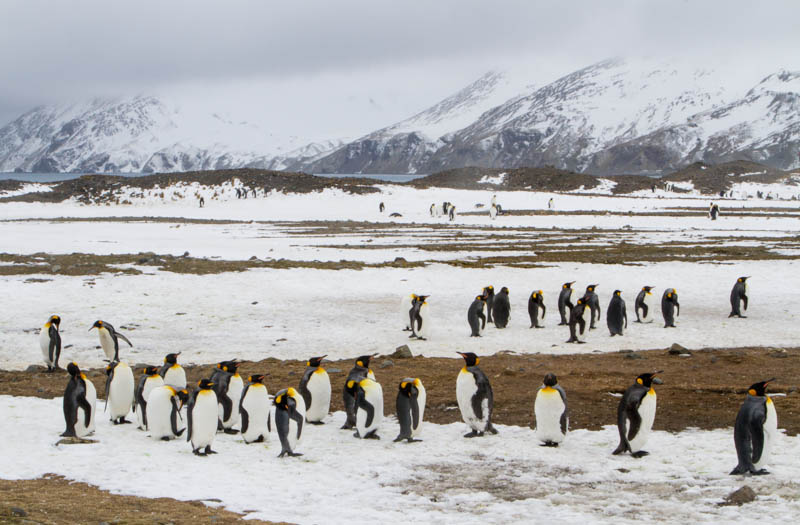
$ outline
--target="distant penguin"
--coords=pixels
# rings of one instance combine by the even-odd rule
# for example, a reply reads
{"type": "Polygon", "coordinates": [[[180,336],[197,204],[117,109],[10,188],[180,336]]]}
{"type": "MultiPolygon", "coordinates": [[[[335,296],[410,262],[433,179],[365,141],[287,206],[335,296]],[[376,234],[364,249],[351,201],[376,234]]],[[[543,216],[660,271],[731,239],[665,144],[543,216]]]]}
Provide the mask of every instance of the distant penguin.
{"type": "Polygon", "coordinates": [[[766,387],[774,378],[751,385],[748,391],[747,396],[737,415],[734,430],[734,439],[738,460],[738,464],[730,474],[748,474],[761,475],[770,473],[763,466],[767,464],[769,460],[772,446],[778,436],[777,425],[777,414],[771,398],[766,395],[766,387]]]}
{"type": "Polygon", "coordinates": [[[652,291],[655,287],[653,286],[644,286],[635,299],[635,310],[637,318],[636,323],[649,323],[653,322],[652,291]],[[640,310],[641,312],[641,318],[640,315],[640,310]]]}
{"type": "Polygon", "coordinates": [[[405,439],[408,443],[422,441],[414,438],[420,433],[426,402],[426,391],[420,379],[418,378],[405,378],[400,382],[396,402],[396,412],[398,421],[400,425],[400,432],[394,441],[397,442],[405,439]]]}
{"type": "Polygon", "coordinates": [[[146,409],[148,396],[154,388],[164,385],[164,380],[158,373],[158,368],[154,366],[149,366],[142,370],[142,374],[138,380],[135,392],[135,401],[133,409],[136,414],[138,428],[142,430],[147,430],[148,426],[146,409]]]}
{"type": "Polygon", "coordinates": [[[531,293],[528,302],[528,311],[531,324],[530,328],[544,328],[541,323],[544,319],[546,311],[542,290],[536,290],[531,293]]]}
{"type": "Polygon", "coordinates": [[[456,207],[453,205],[449,206],[448,215],[450,221],[454,221],[454,220],[456,216],[456,207]]]}
{"type": "Polygon", "coordinates": [[[167,354],[164,360],[164,363],[159,370],[159,374],[164,379],[164,383],[171,386],[177,390],[185,389],[187,385],[185,370],[177,363],[177,359],[181,352],[167,354]]]}
{"type": "Polygon", "coordinates": [[[708,214],[710,219],[712,220],[716,220],[719,214],[719,206],[716,204],[712,202],[710,205],[708,214]]]}
{"type": "Polygon", "coordinates": [[[491,206],[495,206],[497,205],[497,201],[496,194],[493,194],[492,198],[491,199],[490,204],[491,206]]]}
{"type": "Polygon", "coordinates": [[[651,374],[647,373],[638,376],[635,384],[629,387],[623,395],[618,406],[617,417],[617,422],[620,439],[620,443],[613,453],[615,455],[625,452],[630,452],[633,457],[639,458],[649,454],[642,449],[646,442],[652,429],[657,405],[657,397],[652,385],[663,383],[657,376],[662,371],[658,371],[651,374]]]}
{"type": "Polygon", "coordinates": [[[582,338],[586,327],[586,323],[583,317],[585,311],[587,307],[584,298],[579,298],[570,311],[570,315],[568,324],[570,332],[570,338],[565,342],[570,343],[576,343],[581,344],[586,342],[582,338]]]}
{"type": "Polygon", "coordinates": [[[494,302],[495,293],[493,285],[490,285],[483,288],[482,295],[486,296],[487,318],[487,323],[494,323],[492,310],[494,302]]]}
{"type": "Polygon", "coordinates": [[[327,356],[325,355],[318,357],[312,357],[307,362],[307,366],[299,385],[298,389],[305,402],[306,414],[306,422],[313,424],[323,424],[323,420],[328,414],[330,410],[331,390],[331,385],[329,375],[321,365],[322,360],[327,356]]]}
{"type": "Polygon", "coordinates": [[[292,387],[277,392],[273,402],[274,410],[270,414],[268,421],[268,428],[271,432],[274,424],[282,449],[278,457],[283,457],[287,455],[291,457],[302,456],[302,454],[294,451],[302,437],[305,414],[303,408],[304,402],[302,398],[292,387]]]}
{"type": "Polygon", "coordinates": [[[185,425],[181,413],[182,406],[190,399],[186,389],[178,390],[168,385],[163,385],[154,388],[148,395],[146,408],[147,424],[151,439],[167,441],[181,436],[185,430],[185,425]]]}
{"type": "Polygon", "coordinates": [[[356,431],[355,436],[364,439],[380,439],[377,432],[382,421],[384,410],[383,393],[381,385],[374,380],[369,378],[363,378],[352,386],[354,393],[356,412],[356,431]]]}
{"type": "Polygon", "coordinates": [[[267,425],[270,409],[270,401],[267,388],[263,383],[264,374],[255,374],[248,377],[248,384],[244,388],[237,408],[241,418],[241,433],[245,443],[263,442],[267,437],[268,432],[267,425]]]}
{"type": "Polygon", "coordinates": [[[465,437],[469,438],[483,436],[485,432],[497,433],[491,422],[491,418],[493,410],[493,392],[488,377],[478,366],[480,359],[473,353],[459,353],[465,361],[465,365],[461,370],[457,378],[456,391],[458,405],[464,422],[472,429],[465,437]]]}
{"type": "Polygon", "coordinates": [[[217,397],[213,389],[214,383],[207,379],[202,379],[192,394],[187,409],[187,441],[192,443],[193,455],[204,456],[217,453],[210,448],[217,432],[218,420],[218,404],[217,397]]]}
{"type": "Polygon", "coordinates": [[[492,316],[494,321],[495,327],[501,329],[507,327],[510,315],[510,310],[509,291],[507,287],[502,287],[499,293],[495,296],[492,309],[492,316]]]}
{"type": "Polygon", "coordinates": [[[744,310],[747,311],[749,297],[748,296],[748,285],[746,281],[750,277],[744,276],[738,278],[732,289],[730,297],[731,306],[732,310],[728,317],[734,317],[745,318],[746,316],[742,315],[741,308],[742,304],[744,310]]]}
{"type": "Polygon", "coordinates": [[[556,446],[563,441],[568,430],[568,409],[565,391],[558,383],[556,376],[549,372],[544,378],[543,384],[539,387],[534,404],[534,411],[536,420],[535,431],[537,439],[543,442],[543,446],[556,446]]]}
{"type": "Polygon", "coordinates": [[[552,198],[551,197],[548,201],[548,209],[553,209],[554,207],[554,199],[552,198]]]}
{"type": "Polygon", "coordinates": [[[558,299],[558,308],[561,319],[559,325],[567,325],[570,313],[574,305],[571,300],[573,290],[571,287],[576,281],[571,282],[567,282],[563,284],[558,299]]]}
{"type": "Polygon", "coordinates": [[[228,434],[235,434],[239,432],[232,428],[240,421],[238,406],[244,387],[243,381],[237,370],[241,363],[235,360],[219,362],[211,377],[211,381],[215,384],[213,386],[219,405],[219,425],[218,429],[228,434]]]}
{"type": "Polygon", "coordinates": [[[620,290],[615,290],[612,296],[612,298],[607,309],[607,325],[612,337],[616,335],[623,335],[623,325],[625,330],[627,327],[627,317],[625,301],[622,299],[620,290]]]}
{"type": "Polygon", "coordinates": [[[427,302],[429,295],[418,295],[413,302],[410,316],[410,320],[412,331],[410,338],[416,338],[422,340],[427,340],[430,334],[430,326],[431,322],[429,306],[427,302]]]}
{"type": "Polygon", "coordinates": [[[82,438],[95,432],[96,392],[95,387],[74,362],[67,365],[67,370],[70,376],[63,398],[63,410],[66,428],[60,436],[82,438]]]}
{"type": "Polygon", "coordinates": [[[43,360],[47,367],[47,372],[52,372],[59,369],[58,362],[61,351],[61,339],[59,329],[61,318],[57,315],[52,315],[43,326],[40,333],[40,344],[43,360]]]}
{"type": "Polygon", "coordinates": [[[105,410],[109,412],[110,419],[115,425],[131,423],[125,419],[134,406],[135,398],[135,388],[133,371],[126,362],[112,361],[106,368],[107,378],[105,392],[105,410]]]}
{"type": "Polygon", "coordinates": [[[400,302],[399,312],[401,321],[403,327],[403,331],[411,331],[411,311],[413,303],[417,296],[416,294],[412,293],[403,295],[400,302]]]}
{"type": "Polygon", "coordinates": [[[469,308],[467,314],[468,321],[471,329],[471,337],[480,337],[482,329],[485,329],[486,322],[486,318],[483,312],[486,302],[486,297],[483,295],[479,295],[474,299],[469,308]]]}
{"type": "Polygon", "coordinates": [[[595,322],[599,321],[601,313],[599,298],[595,290],[598,284],[591,284],[587,286],[584,296],[584,301],[590,310],[590,329],[595,329],[595,322]]]}
{"type": "Polygon", "coordinates": [[[668,288],[663,292],[661,304],[662,313],[665,323],[665,328],[671,327],[675,327],[675,322],[674,317],[679,316],[680,308],[678,300],[678,294],[674,288],[668,288]]]}
{"type": "Polygon", "coordinates": [[[433,217],[435,216],[436,210],[436,206],[434,202],[430,207],[429,210],[430,216],[433,217]]]}
{"type": "Polygon", "coordinates": [[[119,338],[127,343],[132,347],[132,343],[123,335],[115,330],[112,325],[101,320],[97,320],[89,330],[97,328],[101,346],[108,360],[113,361],[119,361],[119,338]]]}
{"type": "Polygon", "coordinates": [[[498,214],[498,209],[496,205],[492,204],[489,209],[489,215],[492,220],[496,219],[496,217],[498,214]]]}
{"type": "Polygon", "coordinates": [[[355,365],[350,371],[347,376],[343,390],[343,402],[346,414],[346,420],[341,429],[351,429],[356,427],[356,410],[354,400],[355,390],[353,386],[365,377],[369,377],[374,380],[375,378],[374,373],[369,369],[369,365],[371,358],[378,354],[360,356],[356,360],[355,365]]]}
{"type": "Polygon", "coordinates": [[[385,206],[383,202],[380,202],[379,205],[379,212],[382,213],[385,211],[385,206]]]}

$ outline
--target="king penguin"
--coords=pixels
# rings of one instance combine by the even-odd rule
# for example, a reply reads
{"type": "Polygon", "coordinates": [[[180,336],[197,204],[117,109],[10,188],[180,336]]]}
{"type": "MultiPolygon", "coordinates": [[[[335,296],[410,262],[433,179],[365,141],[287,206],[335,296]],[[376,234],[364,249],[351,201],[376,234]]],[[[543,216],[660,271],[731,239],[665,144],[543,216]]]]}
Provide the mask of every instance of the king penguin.
{"type": "Polygon", "coordinates": [[[612,298],[607,309],[607,325],[611,336],[619,335],[623,336],[623,324],[625,329],[627,329],[627,317],[625,301],[622,299],[620,290],[615,290],[612,296],[612,298]]]}
{"type": "Polygon", "coordinates": [[[137,424],[139,429],[144,430],[148,430],[147,413],[147,402],[149,395],[155,387],[164,386],[164,380],[158,373],[158,368],[154,366],[149,366],[143,369],[136,387],[135,396],[135,401],[133,409],[137,416],[137,424]]]}
{"type": "Polygon", "coordinates": [[[410,294],[405,294],[401,299],[399,311],[400,315],[401,322],[403,327],[403,331],[411,331],[411,315],[412,306],[417,296],[416,294],[412,293],[410,294]]]}
{"type": "Polygon", "coordinates": [[[568,430],[568,409],[565,391],[558,383],[557,378],[554,374],[548,373],[544,378],[543,384],[539,387],[534,404],[535,422],[535,431],[537,438],[546,446],[556,447],[563,441],[568,430]]]}
{"type": "Polygon", "coordinates": [[[745,318],[746,316],[742,315],[740,305],[743,305],[743,308],[746,312],[748,305],[748,286],[747,279],[750,277],[744,276],[738,278],[732,289],[730,297],[731,306],[732,310],[728,317],[734,317],[745,318]]]}
{"type": "Polygon", "coordinates": [[[263,442],[267,438],[268,430],[267,425],[270,409],[270,401],[267,388],[263,383],[264,378],[264,374],[255,374],[248,377],[248,385],[244,388],[238,408],[241,416],[241,431],[243,439],[245,443],[263,442]]]}
{"type": "Polygon", "coordinates": [[[680,308],[677,291],[673,288],[668,288],[663,292],[661,304],[662,313],[665,323],[664,328],[675,327],[675,317],[679,316],[680,308]]]}
{"type": "Polygon", "coordinates": [[[132,343],[123,335],[115,330],[112,325],[101,320],[97,320],[88,331],[97,328],[101,346],[108,360],[113,361],[119,361],[119,339],[121,339],[132,347],[132,343]]]}
{"type": "Polygon", "coordinates": [[[431,320],[429,306],[427,300],[430,295],[418,295],[413,302],[410,314],[410,321],[412,332],[410,338],[416,338],[420,340],[425,340],[429,337],[431,320]]]}
{"type": "Polygon", "coordinates": [[[501,329],[507,327],[510,315],[510,310],[509,291],[507,287],[502,287],[499,293],[495,296],[492,309],[492,316],[494,321],[495,327],[501,329]]]}
{"type": "Polygon", "coordinates": [[[471,331],[471,337],[481,337],[482,330],[485,329],[486,322],[486,318],[483,312],[486,304],[486,297],[483,295],[478,295],[471,304],[468,310],[467,316],[471,331]]]}
{"type": "Polygon", "coordinates": [[[559,325],[568,325],[569,308],[570,312],[574,305],[571,301],[572,291],[573,293],[572,285],[575,281],[570,282],[563,283],[558,299],[558,308],[561,318],[559,325]]]}
{"type": "Polygon", "coordinates": [[[383,393],[381,385],[374,380],[366,377],[352,385],[354,393],[356,412],[356,431],[355,436],[364,439],[380,439],[377,433],[379,426],[382,421],[384,412],[383,393]]]}
{"type": "Polygon", "coordinates": [[[244,386],[243,381],[237,370],[241,363],[236,360],[219,362],[210,379],[214,384],[214,390],[216,394],[219,406],[219,425],[218,430],[221,430],[227,434],[235,434],[239,432],[231,427],[239,423],[239,415],[238,406],[244,386]]]}
{"type": "Polygon", "coordinates": [[[652,290],[656,287],[652,286],[644,286],[638,294],[635,300],[635,311],[637,319],[636,323],[649,323],[653,322],[652,295],[652,290]],[[641,318],[640,315],[640,309],[641,311],[641,318]]]}
{"type": "Polygon", "coordinates": [[[465,365],[461,370],[457,378],[456,391],[458,405],[464,421],[472,430],[463,437],[469,438],[483,436],[485,432],[497,433],[491,422],[491,418],[493,410],[493,392],[488,378],[478,366],[480,360],[475,353],[459,353],[465,361],[465,365]]]}
{"type": "Polygon", "coordinates": [[[528,311],[531,324],[530,328],[545,328],[541,323],[544,319],[546,311],[542,290],[536,290],[531,293],[528,302],[528,311]]]}
{"type": "Polygon", "coordinates": [[[211,449],[217,429],[218,421],[218,406],[217,397],[213,389],[214,383],[207,379],[202,379],[192,394],[187,407],[187,418],[188,422],[187,441],[191,442],[193,453],[200,456],[217,453],[211,449]]]}
{"type": "Polygon", "coordinates": [[[493,308],[495,294],[493,285],[489,285],[484,288],[481,294],[486,297],[487,315],[487,323],[494,323],[492,310],[493,308]]]}
{"type": "Polygon", "coordinates": [[[369,369],[369,365],[371,358],[378,354],[360,356],[357,358],[354,366],[349,372],[344,384],[343,393],[343,402],[346,414],[346,420],[341,429],[353,429],[356,425],[356,419],[355,394],[354,385],[358,383],[362,378],[368,377],[374,380],[375,376],[371,369],[369,369]]]}
{"type": "Polygon", "coordinates": [[[615,455],[625,452],[630,452],[633,457],[638,458],[650,454],[642,449],[646,442],[652,429],[656,411],[657,399],[653,384],[662,384],[661,379],[655,376],[662,371],[651,373],[645,373],[637,377],[636,383],[628,388],[623,395],[618,406],[617,422],[620,439],[620,443],[613,453],[615,455]]]}
{"type": "Polygon", "coordinates": [[[148,428],[152,439],[167,441],[181,436],[185,430],[185,426],[181,413],[182,406],[190,399],[187,390],[177,390],[168,384],[154,387],[147,399],[146,411],[148,428]]]}
{"type": "Polygon", "coordinates": [[[60,436],[82,438],[94,432],[95,428],[96,392],[94,385],[79,368],[74,362],[67,365],[67,370],[70,376],[63,398],[63,410],[66,426],[65,430],[60,436]]]}
{"type": "Polygon", "coordinates": [[[400,431],[394,442],[405,440],[410,443],[420,441],[416,436],[419,435],[423,419],[426,402],[426,391],[420,379],[418,378],[405,378],[400,382],[396,402],[396,408],[397,418],[400,425],[400,431]]]}
{"type": "Polygon", "coordinates": [[[301,379],[298,389],[304,401],[306,410],[306,422],[318,425],[323,424],[323,420],[328,414],[330,409],[331,391],[331,385],[329,376],[325,369],[321,366],[322,361],[327,356],[313,357],[307,361],[307,367],[301,379]]]}
{"type": "Polygon", "coordinates": [[[58,363],[61,351],[61,339],[59,329],[61,320],[58,315],[52,315],[43,326],[40,333],[40,346],[42,353],[43,360],[47,367],[47,372],[53,372],[59,368],[58,363]]]}
{"type": "Polygon", "coordinates": [[[581,344],[586,342],[582,338],[586,327],[586,323],[583,317],[585,311],[587,307],[585,303],[584,298],[580,298],[570,310],[569,321],[570,338],[565,342],[570,343],[576,343],[581,344]],[[578,326],[580,330],[578,332],[578,326]]]}
{"type": "Polygon", "coordinates": [[[106,368],[107,379],[106,383],[105,394],[106,401],[105,408],[109,413],[110,420],[116,425],[130,423],[125,418],[134,406],[135,396],[135,388],[133,371],[127,363],[118,361],[112,361],[106,368]]]}
{"type": "Polygon", "coordinates": [[[590,329],[595,329],[595,322],[599,321],[601,313],[599,298],[595,290],[598,284],[591,284],[587,286],[584,296],[584,301],[590,310],[590,329]]]}
{"type": "Polygon", "coordinates": [[[159,370],[159,374],[164,379],[164,383],[171,386],[177,390],[185,389],[187,385],[185,370],[177,363],[177,359],[181,352],[167,354],[164,360],[164,363],[159,370]]]}
{"type": "Polygon", "coordinates": [[[772,446],[778,435],[777,428],[777,416],[774,404],[770,397],[766,395],[766,387],[774,378],[751,385],[748,390],[747,396],[737,415],[734,428],[734,438],[738,461],[738,465],[730,474],[748,474],[761,475],[770,473],[763,466],[768,463],[772,446]]]}
{"type": "Polygon", "coordinates": [[[292,387],[277,392],[273,402],[274,409],[270,416],[268,422],[268,429],[272,431],[273,422],[281,444],[281,451],[278,457],[288,456],[293,457],[303,455],[294,451],[302,436],[305,415],[303,408],[304,402],[302,398],[292,387]]]}

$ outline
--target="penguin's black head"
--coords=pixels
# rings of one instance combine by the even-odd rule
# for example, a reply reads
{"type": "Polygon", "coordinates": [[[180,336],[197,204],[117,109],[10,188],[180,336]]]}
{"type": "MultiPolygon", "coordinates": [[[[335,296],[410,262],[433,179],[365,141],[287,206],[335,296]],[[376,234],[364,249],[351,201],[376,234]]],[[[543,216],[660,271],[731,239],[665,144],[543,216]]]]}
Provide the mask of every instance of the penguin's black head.
{"type": "Polygon", "coordinates": [[[59,327],[61,320],[61,318],[57,315],[52,315],[49,321],[57,327],[59,327]]]}
{"type": "Polygon", "coordinates": [[[358,357],[355,364],[360,367],[367,368],[369,367],[370,362],[371,358],[376,356],[378,354],[373,354],[371,355],[366,355],[358,357]]]}
{"type": "Polygon", "coordinates": [[[111,361],[106,367],[106,375],[110,375],[119,363],[119,361],[111,361]]]}
{"type": "Polygon", "coordinates": [[[314,367],[319,367],[321,364],[324,358],[327,357],[327,354],[319,357],[314,357],[310,358],[307,362],[307,366],[314,367]]]}
{"type": "Polygon", "coordinates": [[[766,388],[768,384],[775,380],[775,378],[771,378],[771,379],[754,384],[750,386],[748,390],[748,394],[752,396],[762,396],[762,397],[766,395],[766,388]]]}
{"type": "Polygon", "coordinates": [[[143,371],[144,374],[148,376],[153,376],[158,374],[158,367],[152,366],[147,366],[143,371]]]}
{"type": "Polygon", "coordinates": [[[544,378],[543,383],[545,386],[552,387],[556,385],[557,383],[557,377],[552,373],[548,373],[544,378]]]}
{"type": "Polygon", "coordinates": [[[248,377],[248,381],[251,383],[262,384],[265,376],[262,374],[256,374],[248,377]]]}
{"type": "Polygon", "coordinates": [[[503,293],[508,294],[509,292],[508,288],[504,286],[504,287],[501,288],[501,293],[503,293]]]}
{"type": "Polygon", "coordinates": [[[595,288],[599,285],[597,284],[591,284],[587,286],[586,291],[589,292],[594,292],[595,288]]]}
{"type": "Polygon", "coordinates": [[[562,285],[562,286],[564,289],[571,288],[572,284],[573,284],[576,282],[574,281],[570,282],[567,282],[562,285]]]}
{"type": "Polygon", "coordinates": [[[466,366],[476,366],[479,362],[479,358],[476,354],[471,352],[465,353],[458,352],[458,354],[462,356],[466,362],[466,366]]]}
{"type": "Polygon", "coordinates": [[[424,304],[428,297],[430,297],[430,295],[418,295],[416,301],[424,304]]]}
{"type": "Polygon", "coordinates": [[[656,288],[653,286],[644,286],[642,291],[649,292],[654,288],[656,288]]]}
{"type": "Polygon", "coordinates": [[[664,371],[655,371],[657,372],[641,374],[637,377],[636,382],[638,384],[649,388],[654,384],[661,384],[664,382],[659,378],[655,376],[661,373],[664,371]]]}
{"type": "Polygon", "coordinates": [[[198,382],[198,388],[202,390],[206,390],[211,389],[214,385],[214,383],[209,379],[203,379],[198,382]]]}
{"type": "Polygon", "coordinates": [[[236,373],[241,363],[235,360],[225,361],[217,363],[217,368],[230,373],[236,373]]]}
{"type": "Polygon", "coordinates": [[[476,296],[475,300],[486,301],[487,299],[488,298],[484,295],[479,295],[477,296],[476,296]]]}
{"type": "Polygon", "coordinates": [[[177,363],[177,359],[180,352],[176,353],[172,353],[166,355],[165,360],[164,358],[165,363],[173,365],[177,363]]]}
{"type": "Polygon", "coordinates": [[[176,392],[176,394],[180,400],[180,404],[181,408],[182,408],[184,404],[188,401],[189,397],[189,392],[185,389],[183,389],[176,392]]]}
{"type": "Polygon", "coordinates": [[[614,296],[621,296],[621,291],[619,290],[615,290],[614,292],[614,296]]]}
{"type": "Polygon", "coordinates": [[[68,364],[67,369],[68,373],[73,377],[78,376],[82,373],[81,372],[77,364],[73,362],[72,362],[68,364]]]}
{"type": "Polygon", "coordinates": [[[744,277],[739,277],[737,281],[743,283],[750,277],[748,276],[742,276],[744,277]]]}
{"type": "Polygon", "coordinates": [[[417,378],[405,378],[400,382],[399,387],[399,391],[409,397],[415,393],[418,389],[421,384],[420,380],[417,378]]]}
{"type": "Polygon", "coordinates": [[[584,305],[585,303],[585,302],[584,298],[579,298],[576,302],[576,306],[580,305],[584,305]]]}
{"type": "Polygon", "coordinates": [[[94,328],[99,328],[97,329],[103,328],[104,324],[105,323],[101,320],[97,320],[92,326],[89,330],[90,331],[94,328]]]}
{"type": "Polygon", "coordinates": [[[292,400],[290,389],[283,389],[276,394],[273,400],[273,405],[287,409],[288,409],[290,401],[292,400]]]}
{"type": "Polygon", "coordinates": [[[482,294],[487,296],[492,294],[494,289],[492,285],[489,285],[485,287],[482,294]]]}

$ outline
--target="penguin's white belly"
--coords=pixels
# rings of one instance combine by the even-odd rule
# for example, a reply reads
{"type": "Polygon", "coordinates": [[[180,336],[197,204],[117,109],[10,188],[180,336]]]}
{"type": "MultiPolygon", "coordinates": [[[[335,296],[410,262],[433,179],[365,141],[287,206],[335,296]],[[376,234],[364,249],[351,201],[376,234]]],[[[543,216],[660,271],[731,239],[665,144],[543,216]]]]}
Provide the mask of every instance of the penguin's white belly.
{"type": "Polygon", "coordinates": [[[217,429],[217,401],[216,396],[213,391],[207,390],[202,390],[197,396],[192,411],[192,419],[191,440],[194,450],[211,445],[214,439],[217,429]]]}
{"type": "Polygon", "coordinates": [[[179,365],[175,365],[165,371],[164,380],[164,384],[171,386],[177,390],[182,390],[186,388],[186,377],[185,370],[179,365]]]}
{"type": "Polygon", "coordinates": [[[107,404],[110,417],[112,420],[121,417],[125,417],[131,410],[134,400],[134,377],[131,368],[125,363],[119,363],[114,370],[113,379],[109,388],[107,404]]]}
{"type": "Polygon", "coordinates": [[[222,422],[224,428],[230,428],[239,422],[240,418],[238,407],[243,389],[243,382],[240,376],[238,374],[231,377],[229,381],[227,394],[232,403],[232,409],[228,420],[223,420],[224,412],[222,405],[220,404],[218,408],[219,418],[222,422]]]}
{"type": "MultiPolygon", "coordinates": [[[[147,378],[143,387],[142,394],[142,398],[147,401],[151,392],[156,388],[164,385],[164,381],[160,376],[156,375],[156,376],[147,378]]],[[[144,414],[141,408],[137,406],[136,408],[137,422],[140,429],[145,430],[144,419],[144,414]]]]}
{"type": "Polygon", "coordinates": [[[242,408],[247,411],[248,417],[248,426],[247,430],[243,435],[243,439],[247,442],[252,442],[262,436],[266,439],[268,434],[267,425],[267,420],[269,416],[269,412],[270,402],[267,389],[264,385],[256,384],[251,384],[247,391],[247,395],[242,400],[242,408]]]}
{"type": "Polygon", "coordinates": [[[651,294],[645,294],[642,303],[647,306],[647,315],[644,315],[644,310],[640,310],[641,321],[647,323],[653,322],[654,318],[654,313],[651,294]]]}
{"type": "Polygon", "coordinates": [[[427,339],[430,334],[430,327],[431,321],[430,310],[428,304],[423,304],[420,309],[419,315],[422,320],[422,324],[419,330],[416,332],[418,336],[427,339]]]}
{"type": "MultiPolygon", "coordinates": [[[[172,431],[171,419],[173,390],[168,385],[154,387],[147,398],[147,406],[146,410],[148,422],[148,428],[152,439],[159,440],[166,437],[171,439],[175,437],[172,431]]],[[[179,431],[185,426],[183,422],[182,418],[178,417],[176,422],[179,431]]]]}
{"type": "Polygon", "coordinates": [[[763,424],[764,441],[761,456],[758,462],[754,462],[755,469],[760,469],[769,463],[772,447],[778,437],[777,424],[777,414],[773,402],[768,398],[766,405],[766,418],[763,424]]]}
{"type": "Polygon", "coordinates": [[[497,209],[495,205],[493,205],[490,207],[489,214],[491,219],[495,219],[497,215],[497,209]]]}
{"type": "Polygon", "coordinates": [[[114,342],[109,332],[106,328],[99,328],[98,330],[100,343],[103,350],[105,354],[107,359],[113,360],[115,355],[115,347],[114,342]]]}
{"type": "MultiPolygon", "coordinates": [[[[633,453],[637,452],[643,448],[647,441],[651,432],[655,416],[657,400],[655,392],[651,389],[644,397],[641,402],[638,411],[641,418],[641,423],[638,432],[633,438],[629,440],[630,448],[633,453]]],[[[628,421],[628,428],[630,428],[630,421],[628,421]]]]}
{"type": "Polygon", "coordinates": [[[326,371],[320,368],[311,375],[306,386],[311,396],[311,405],[307,409],[306,416],[306,420],[316,422],[321,421],[329,414],[331,395],[331,386],[329,377],[326,371]]]}
{"type": "Polygon", "coordinates": [[[400,305],[399,314],[401,325],[405,329],[410,330],[410,312],[412,305],[412,300],[410,294],[402,297],[400,305]]]}
{"type": "Polygon", "coordinates": [[[95,424],[96,402],[97,399],[96,390],[92,382],[87,378],[85,378],[86,390],[86,399],[90,407],[90,421],[88,426],[85,425],[85,410],[79,406],[77,409],[77,421],[75,425],[75,432],[77,437],[84,437],[94,432],[95,430],[95,424]]]}
{"type": "Polygon", "coordinates": [[[472,409],[472,399],[477,390],[477,385],[473,374],[462,369],[457,379],[456,392],[458,405],[464,422],[474,430],[481,432],[485,430],[488,417],[488,400],[483,400],[483,417],[479,420],[472,409]]]}
{"type": "Polygon", "coordinates": [[[372,405],[373,409],[373,419],[370,425],[367,427],[367,412],[358,406],[356,413],[356,427],[359,433],[362,438],[370,432],[378,428],[383,418],[384,413],[382,388],[380,384],[373,381],[365,392],[365,398],[368,403],[372,405]]]}
{"type": "Polygon", "coordinates": [[[54,363],[50,360],[49,353],[50,338],[49,333],[49,328],[44,326],[41,330],[39,339],[44,363],[49,366],[54,366],[54,363]]]}
{"type": "Polygon", "coordinates": [[[561,428],[561,417],[565,409],[565,405],[559,392],[554,389],[540,389],[537,394],[534,405],[536,421],[536,431],[537,438],[541,441],[558,443],[562,442],[565,436],[561,428]]]}
{"type": "Polygon", "coordinates": [[[411,434],[412,438],[415,437],[421,433],[421,429],[424,418],[424,414],[426,402],[426,391],[423,385],[421,383],[418,388],[418,392],[417,401],[419,409],[419,418],[418,423],[416,427],[413,426],[413,418],[412,421],[412,432],[411,434]]]}

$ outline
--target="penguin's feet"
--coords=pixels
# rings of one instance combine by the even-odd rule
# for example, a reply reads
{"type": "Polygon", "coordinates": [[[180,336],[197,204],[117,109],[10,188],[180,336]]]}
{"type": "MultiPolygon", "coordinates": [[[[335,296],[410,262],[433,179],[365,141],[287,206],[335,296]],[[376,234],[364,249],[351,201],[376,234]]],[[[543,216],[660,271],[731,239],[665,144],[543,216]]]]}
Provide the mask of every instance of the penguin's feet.
{"type": "Polygon", "coordinates": [[[51,373],[55,372],[55,368],[48,366],[46,371],[44,372],[47,373],[51,373]]]}
{"type": "Polygon", "coordinates": [[[238,430],[231,428],[225,428],[223,431],[225,434],[234,435],[239,433],[239,430],[238,430]]]}
{"type": "Polygon", "coordinates": [[[75,430],[65,430],[64,432],[59,435],[62,437],[77,437],[75,432],[73,431],[75,430]]]}
{"type": "Polygon", "coordinates": [[[349,423],[345,422],[340,428],[340,429],[345,430],[349,430],[353,428],[355,426],[349,423]]]}
{"type": "Polygon", "coordinates": [[[123,417],[121,417],[119,421],[119,424],[131,424],[131,422],[127,420],[123,417]]]}
{"type": "Polygon", "coordinates": [[[205,453],[206,455],[213,454],[217,454],[217,452],[212,450],[210,446],[210,445],[205,448],[205,453]]]}
{"type": "Polygon", "coordinates": [[[559,445],[560,444],[550,441],[545,441],[545,442],[540,445],[540,446],[545,447],[558,447],[559,445]]]}
{"type": "Polygon", "coordinates": [[[407,327],[402,330],[404,331],[411,331],[411,329],[407,327]]]}
{"type": "Polygon", "coordinates": [[[485,430],[494,435],[498,434],[498,433],[497,429],[490,424],[489,424],[488,428],[485,430]]]}
{"type": "Polygon", "coordinates": [[[259,437],[252,442],[255,443],[262,443],[266,440],[265,439],[263,435],[259,435],[259,437]]]}
{"type": "Polygon", "coordinates": [[[194,449],[193,452],[194,455],[199,456],[206,456],[207,454],[200,451],[200,449],[194,449]]]}
{"type": "Polygon", "coordinates": [[[170,438],[168,436],[164,436],[160,438],[160,440],[165,441],[170,441],[170,438]]]}
{"type": "Polygon", "coordinates": [[[306,421],[310,424],[315,425],[324,425],[324,422],[320,421],[306,421]]]}
{"type": "Polygon", "coordinates": [[[557,325],[560,326],[565,326],[569,324],[566,322],[561,322],[557,325]]]}
{"type": "Polygon", "coordinates": [[[538,325],[534,326],[534,328],[541,329],[546,328],[542,325],[538,325]]]}
{"type": "Polygon", "coordinates": [[[424,440],[412,438],[407,438],[407,443],[414,443],[421,442],[424,440]]]}
{"type": "Polygon", "coordinates": [[[357,431],[352,435],[355,437],[360,439],[361,437],[358,431],[357,431]]]}
{"type": "Polygon", "coordinates": [[[764,469],[759,469],[761,470],[752,471],[750,472],[754,475],[767,475],[771,473],[768,470],[764,469]]]}
{"type": "Polygon", "coordinates": [[[427,339],[425,337],[417,336],[417,339],[422,341],[426,341],[427,339]]]}
{"type": "Polygon", "coordinates": [[[464,435],[463,437],[468,438],[481,437],[485,434],[482,432],[480,432],[473,430],[472,431],[464,435]]]}
{"type": "Polygon", "coordinates": [[[376,434],[377,430],[373,430],[365,435],[363,439],[367,439],[380,440],[380,436],[376,434]]]}
{"type": "Polygon", "coordinates": [[[631,453],[631,456],[638,459],[643,457],[649,455],[649,452],[642,450],[639,451],[631,453]]]}
{"type": "Polygon", "coordinates": [[[641,325],[642,321],[638,319],[637,320],[633,322],[638,323],[640,323],[641,325]]]}

